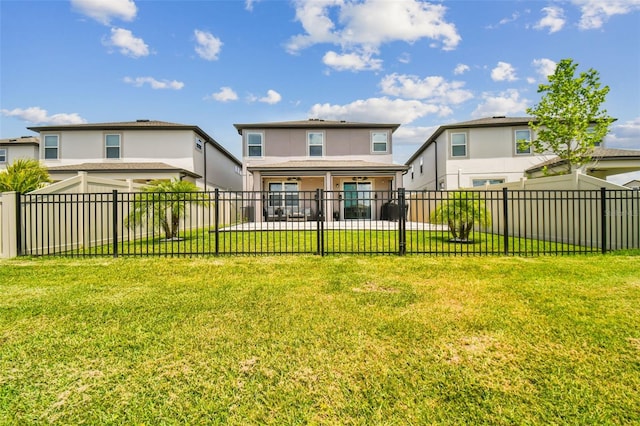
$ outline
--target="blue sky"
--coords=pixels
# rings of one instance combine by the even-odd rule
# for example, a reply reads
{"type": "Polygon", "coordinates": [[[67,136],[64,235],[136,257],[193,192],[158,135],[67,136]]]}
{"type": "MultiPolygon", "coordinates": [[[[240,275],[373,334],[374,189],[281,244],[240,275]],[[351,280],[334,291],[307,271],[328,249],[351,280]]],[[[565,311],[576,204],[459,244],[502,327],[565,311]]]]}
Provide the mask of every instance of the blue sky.
{"type": "Polygon", "coordinates": [[[0,138],[32,134],[25,127],[37,125],[150,119],[197,125],[240,158],[241,141],[232,124],[316,118],[403,124],[394,136],[394,159],[402,164],[439,125],[493,115],[521,116],[540,99],[536,89],[562,58],[572,58],[583,72],[592,67],[600,73],[601,82],[611,87],[605,107],[617,120],[607,140],[607,146],[640,150],[640,0],[497,1],[333,0],[134,1],[130,0],[15,1],[0,0],[0,138]]]}

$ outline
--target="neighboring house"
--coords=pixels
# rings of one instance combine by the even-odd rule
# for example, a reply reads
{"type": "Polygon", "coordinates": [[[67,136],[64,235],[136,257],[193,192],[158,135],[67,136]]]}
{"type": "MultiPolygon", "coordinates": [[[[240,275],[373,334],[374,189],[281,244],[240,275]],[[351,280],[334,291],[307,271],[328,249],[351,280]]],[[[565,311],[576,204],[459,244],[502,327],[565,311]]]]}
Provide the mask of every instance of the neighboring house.
{"type": "Polygon", "coordinates": [[[634,189],[639,189],[640,187],[640,180],[636,179],[634,179],[624,184],[623,186],[634,189]]]}
{"type": "Polygon", "coordinates": [[[533,119],[529,117],[511,117],[497,116],[440,126],[410,158],[405,164],[410,168],[404,181],[406,188],[413,190],[451,190],[517,181],[525,176],[525,170],[547,159],[548,155],[537,155],[530,149],[523,149],[518,140],[531,140],[534,135],[528,124],[533,119]]]}
{"type": "MultiPolygon", "coordinates": [[[[636,171],[640,171],[640,150],[615,149],[602,147],[597,147],[593,149],[592,160],[581,168],[583,173],[605,180],[609,176],[636,171]]],[[[565,172],[567,167],[567,161],[555,156],[554,158],[531,167],[526,170],[527,176],[532,178],[545,176],[545,173],[551,175],[565,172]]]]}
{"type": "Polygon", "coordinates": [[[39,141],[37,137],[29,136],[23,136],[18,138],[6,139],[0,139],[0,170],[4,170],[9,165],[18,159],[24,158],[33,159],[38,159],[39,141]]]}
{"type": "Polygon", "coordinates": [[[407,170],[406,166],[392,163],[393,145],[392,136],[399,124],[358,123],[352,122],[312,119],[299,121],[241,124],[233,124],[242,137],[243,149],[243,188],[247,191],[269,191],[266,201],[258,200],[255,207],[258,212],[262,211],[262,218],[269,220],[276,218],[278,214],[288,218],[311,219],[314,213],[308,199],[302,200],[299,192],[323,190],[338,199],[326,208],[329,212],[327,219],[338,219],[379,218],[382,204],[389,201],[390,191],[403,186],[403,173],[407,170]]]}
{"type": "Polygon", "coordinates": [[[37,157],[47,166],[53,179],[60,180],[83,171],[90,174],[119,179],[130,179],[137,183],[146,183],[152,180],[178,178],[193,181],[200,187],[239,190],[242,185],[241,171],[243,164],[198,126],[147,120],[128,122],[38,126],[28,128],[40,134],[40,145],[37,157]]]}

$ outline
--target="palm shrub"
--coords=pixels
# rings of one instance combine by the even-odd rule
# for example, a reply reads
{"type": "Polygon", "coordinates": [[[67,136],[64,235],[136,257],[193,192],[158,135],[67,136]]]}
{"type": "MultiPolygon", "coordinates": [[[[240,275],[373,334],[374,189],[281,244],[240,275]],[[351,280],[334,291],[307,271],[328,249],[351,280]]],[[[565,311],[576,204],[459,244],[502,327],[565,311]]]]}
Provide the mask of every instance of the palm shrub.
{"type": "Polygon", "coordinates": [[[447,224],[453,237],[451,242],[470,242],[469,235],[475,226],[487,227],[491,225],[491,215],[487,212],[485,201],[481,199],[481,193],[472,191],[456,191],[449,194],[448,198],[443,200],[431,214],[431,222],[439,224],[447,224]]]}
{"type": "Polygon", "coordinates": [[[204,205],[208,204],[195,184],[191,182],[175,179],[170,181],[162,180],[157,180],[144,187],[141,193],[135,195],[132,209],[125,222],[127,228],[132,229],[147,223],[151,223],[154,229],[160,229],[164,232],[166,240],[178,239],[178,235],[180,220],[184,217],[187,207],[193,204],[204,205]]]}
{"type": "Polygon", "coordinates": [[[0,173],[0,192],[13,191],[23,193],[27,193],[43,187],[47,183],[51,182],[48,171],[38,160],[25,158],[16,160],[0,173]]]}

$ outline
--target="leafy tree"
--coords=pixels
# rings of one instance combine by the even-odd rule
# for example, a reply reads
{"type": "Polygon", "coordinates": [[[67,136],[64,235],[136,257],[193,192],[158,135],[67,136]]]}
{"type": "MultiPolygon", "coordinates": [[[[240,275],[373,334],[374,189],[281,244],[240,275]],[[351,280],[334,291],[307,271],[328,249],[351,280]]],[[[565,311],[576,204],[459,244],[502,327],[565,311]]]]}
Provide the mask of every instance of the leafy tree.
{"type": "Polygon", "coordinates": [[[593,149],[607,134],[613,120],[601,106],[604,102],[609,90],[608,86],[601,87],[598,72],[592,69],[575,76],[577,66],[572,59],[562,59],[557,65],[555,72],[548,77],[548,83],[539,85],[538,92],[543,94],[539,103],[526,112],[534,118],[529,124],[537,137],[531,141],[520,143],[526,147],[532,146],[537,153],[551,152],[566,162],[567,166],[565,173],[569,173],[574,169],[582,166],[591,160],[593,149]]]}
{"type": "Polygon", "coordinates": [[[491,216],[487,211],[485,202],[481,198],[480,192],[466,191],[457,191],[450,193],[449,199],[444,199],[431,214],[431,222],[441,224],[447,224],[453,236],[451,241],[460,242],[469,242],[469,235],[475,225],[480,226],[487,227],[491,225],[491,216]]]}
{"type": "Polygon", "coordinates": [[[181,219],[185,214],[187,207],[193,203],[203,205],[207,204],[196,185],[192,182],[175,179],[171,181],[159,180],[151,182],[143,191],[135,196],[132,210],[126,220],[126,226],[131,229],[146,223],[152,223],[154,229],[162,229],[167,240],[178,238],[179,224],[181,219]]]}
{"type": "Polygon", "coordinates": [[[27,193],[43,187],[47,183],[51,182],[47,169],[38,160],[32,159],[17,159],[11,164],[4,171],[0,172],[0,192],[15,191],[22,193],[27,193]]]}

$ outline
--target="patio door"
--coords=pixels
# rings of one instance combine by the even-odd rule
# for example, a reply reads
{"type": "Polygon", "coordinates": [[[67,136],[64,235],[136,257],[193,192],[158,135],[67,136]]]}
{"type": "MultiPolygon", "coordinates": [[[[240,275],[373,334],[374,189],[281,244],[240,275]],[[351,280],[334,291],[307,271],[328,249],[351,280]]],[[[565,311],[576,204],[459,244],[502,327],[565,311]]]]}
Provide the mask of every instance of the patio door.
{"type": "Polygon", "coordinates": [[[269,185],[269,195],[268,199],[269,203],[268,206],[277,208],[294,207],[298,207],[299,201],[298,182],[271,182],[269,185]]]}
{"type": "Polygon", "coordinates": [[[344,219],[371,219],[372,215],[371,207],[372,185],[370,182],[348,182],[344,184],[344,219]]]}

